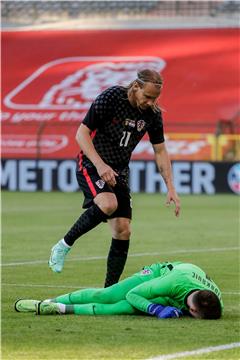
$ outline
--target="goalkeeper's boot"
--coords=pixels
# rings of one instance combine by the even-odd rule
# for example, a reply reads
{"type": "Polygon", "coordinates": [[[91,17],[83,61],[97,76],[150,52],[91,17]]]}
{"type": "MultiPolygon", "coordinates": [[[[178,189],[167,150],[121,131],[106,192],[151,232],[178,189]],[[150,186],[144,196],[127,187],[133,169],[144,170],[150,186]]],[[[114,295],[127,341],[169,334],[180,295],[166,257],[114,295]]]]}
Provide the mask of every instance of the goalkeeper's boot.
{"type": "Polygon", "coordinates": [[[42,301],[44,302],[39,302],[39,303],[35,305],[35,309],[36,315],[54,315],[61,314],[59,307],[57,303],[46,302],[42,301]]]}
{"type": "Polygon", "coordinates": [[[15,302],[14,307],[17,312],[25,312],[23,313],[30,312],[35,312],[36,306],[36,305],[40,303],[42,301],[37,300],[25,299],[20,299],[15,302]]]}
{"type": "Polygon", "coordinates": [[[60,273],[62,270],[64,265],[65,257],[69,251],[70,249],[70,247],[66,247],[62,242],[61,240],[52,248],[50,258],[48,263],[53,272],[55,272],[60,273]]]}

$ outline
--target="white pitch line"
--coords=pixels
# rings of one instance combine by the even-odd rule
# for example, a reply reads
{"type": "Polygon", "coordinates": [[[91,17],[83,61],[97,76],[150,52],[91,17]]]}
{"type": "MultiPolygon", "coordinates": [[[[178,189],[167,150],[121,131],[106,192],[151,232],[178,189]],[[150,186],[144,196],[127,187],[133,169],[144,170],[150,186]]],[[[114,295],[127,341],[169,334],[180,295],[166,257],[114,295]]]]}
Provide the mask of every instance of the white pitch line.
{"type": "MultiPolygon", "coordinates": [[[[3,286],[8,286],[27,287],[37,287],[60,288],[80,289],[91,288],[101,288],[97,285],[84,285],[86,286],[80,285],[58,285],[40,284],[22,284],[6,283],[2,283],[3,286]]],[[[234,290],[236,291],[222,291],[222,294],[225,295],[240,295],[240,291],[234,290]]]]}
{"type": "MultiPolygon", "coordinates": [[[[11,283],[3,283],[0,285],[5,286],[24,287],[37,287],[56,288],[70,288],[75,289],[94,288],[100,288],[100,286],[92,285],[93,284],[84,286],[80,285],[58,285],[40,284],[29,284],[11,283]]],[[[223,295],[240,295],[240,291],[225,291],[227,292],[222,292],[223,295]]]]}
{"type": "Polygon", "coordinates": [[[232,343],[223,345],[206,347],[207,348],[202,348],[191,351],[180,352],[172,354],[162,355],[151,358],[145,359],[148,360],[168,360],[172,359],[183,358],[185,359],[186,357],[198,355],[219,351],[227,350],[240,347],[240,342],[236,342],[238,343],[232,343]]]}
{"type": "MultiPolygon", "coordinates": [[[[55,285],[37,284],[23,284],[7,283],[3,283],[0,285],[5,286],[23,287],[33,287],[56,288],[62,288],[77,289],[81,289],[90,288],[90,286],[82,286],[76,285],[78,286],[66,285],[55,285]]],[[[97,288],[99,287],[95,286],[91,285],[91,288],[97,288]]]]}
{"type": "MultiPolygon", "coordinates": [[[[152,256],[161,256],[167,254],[175,254],[196,253],[213,252],[232,251],[239,250],[240,248],[240,247],[227,247],[229,248],[225,248],[193,249],[187,249],[168,251],[160,252],[138,253],[133,254],[129,254],[129,257],[133,257],[152,256]]],[[[1,265],[2,267],[15,266],[29,265],[42,264],[46,264],[48,260],[33,260],[35,261],[30,261],[14,262],[4,263],[1,265]]],[[[67,261],[71,262],[76,261],[87,261],[98,260],[102,260],[108,258],[105,256],[91,256],[89,257],[76,257],[68,259],[67,261]]]]}

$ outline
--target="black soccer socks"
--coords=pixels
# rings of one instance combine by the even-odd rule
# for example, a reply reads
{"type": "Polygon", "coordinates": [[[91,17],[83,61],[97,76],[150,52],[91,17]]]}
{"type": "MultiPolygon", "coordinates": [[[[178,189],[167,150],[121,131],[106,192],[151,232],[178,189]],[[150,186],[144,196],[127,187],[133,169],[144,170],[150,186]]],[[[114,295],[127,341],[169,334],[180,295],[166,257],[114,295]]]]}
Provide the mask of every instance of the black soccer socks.
{"type": "Polygon", "coordinates": [[[79,237],[95,227],[103,221],[104,221],[109,217],[95,204],[94,204],[83,213],[75,223],[64,237],[64,241],[71,247],[74,243],[79,237]]]}
{"type": "Polygon", "coordinates": [[[118,282],[119,279],[123,271],[126,261],[128,254],[129,244],[129,240],[122,240],[114,239],[113,237],[112,241],[108,256],[107,263],[107,271],[105,283],[104,287],[108,287],[118,282]]]}

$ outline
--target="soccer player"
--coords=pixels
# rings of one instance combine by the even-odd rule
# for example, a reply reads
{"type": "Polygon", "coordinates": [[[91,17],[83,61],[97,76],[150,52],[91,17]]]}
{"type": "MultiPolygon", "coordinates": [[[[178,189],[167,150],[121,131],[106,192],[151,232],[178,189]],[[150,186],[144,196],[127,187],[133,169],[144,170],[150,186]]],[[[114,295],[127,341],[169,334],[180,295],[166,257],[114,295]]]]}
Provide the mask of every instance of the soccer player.
{"type": "Polygon", "coordinates": [[[39,315],[59,314],[94,315],[99,315],[148,314],[162,319],[167,318],[179,317],[183,315],[189,315],[195,318],[204,319],[219,319],[222,313],[223,305],[220,291],[216,284],[210,279],[202,269],[195,265],[187,263],[177,262],[165,262],[163,263],[156,263],[149,266],[145,266],[141,271],[122,281],[109,287],[97,289],[93,288],[80,290],[43,301],[33,300],[18,300],[15,304],[15,310],[19,312],[34,312],[39,315]]]}
{"type": "Polygon", "coordinates": [[[130,223],[132,215],[130,190],[128,185],[129,163],[132,152],[146,132],[153,147],[157,166],[166,184],[168,190],[166,204],[174,202],[175,206],[175,215],[178,216],[180,211],[180,201],[173,184],[171,165],[164,141],[164,134],[161,111],[157,104],[157,101],[161,91],[163,82],[158,72],[148,69],[138,72],[136,79],[127,88],[120,86],[112,86],[99,95],[93,103],[77,131],[76,138],[80,148],[77,160],[77,170],[76,174],[79,185],[85,196],[83,206],[85,210],[65,235],[52,249],[49,261],[50,268],[55,272],[61,272],[63,268],[65,257],[78,238],[102,222],[109,222],[112,234],[112,240],[107,261],[107,269],[105,283],[105,287],[117,283],[123,271],[128,254],[130,234],[130,223]]]}

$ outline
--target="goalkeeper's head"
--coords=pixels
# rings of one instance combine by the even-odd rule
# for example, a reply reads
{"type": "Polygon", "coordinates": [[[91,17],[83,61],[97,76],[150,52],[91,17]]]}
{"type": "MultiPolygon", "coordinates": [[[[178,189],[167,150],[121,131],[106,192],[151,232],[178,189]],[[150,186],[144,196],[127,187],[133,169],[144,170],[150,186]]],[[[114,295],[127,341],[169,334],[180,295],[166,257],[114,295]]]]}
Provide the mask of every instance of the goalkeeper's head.
{"type": "Polygon", "coordinates": [[[196,318],[205,319],[218,319],[220,318],[222,313],[222,309],[220,301],[217,295],[213,292],[209,290],[199,290],[194,292],[188,297],[188,298],[187,302],[189,307],[189,310],[190,314],[196,318]]]}

